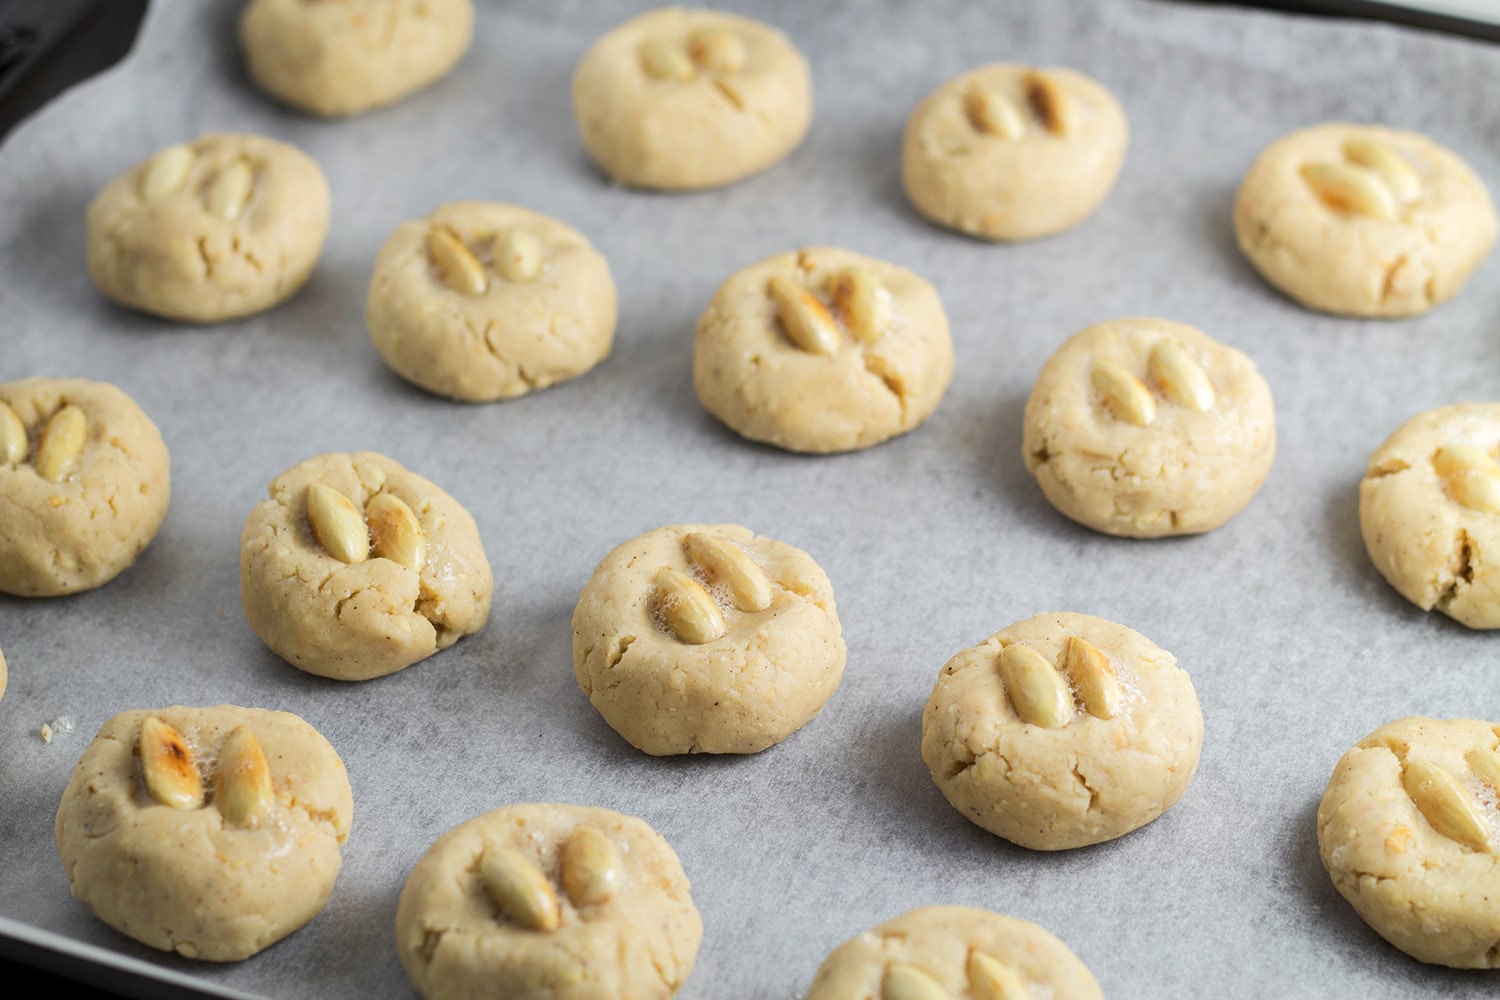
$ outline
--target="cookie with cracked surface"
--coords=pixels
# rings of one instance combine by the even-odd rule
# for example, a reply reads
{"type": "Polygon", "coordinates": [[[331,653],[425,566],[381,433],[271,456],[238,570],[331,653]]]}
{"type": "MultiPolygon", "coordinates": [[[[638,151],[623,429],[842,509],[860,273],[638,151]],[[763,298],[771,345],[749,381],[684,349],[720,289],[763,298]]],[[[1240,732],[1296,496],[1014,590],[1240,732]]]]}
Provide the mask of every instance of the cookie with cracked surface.
{"type": "Polygon", "coordinates": [[[866,448],[918,427],[935,411],[953,376],[953,350],[947,319],[937,293],[929,283],[907,269],[843,249],[813,248],[772,256],[734,274],[722,284],[697,323],[693,365],[694,388],[703,407],[743,437],[798,452],[829,453],[866,448]]]}
{"type": "Polygon", "coordinates": [[[985,239],[1011,241],[1049,236],[1079,224],[1104,201],[1120,172],[1130,132],[1124,111],[1109,90],[1085,74],[1062,67],[1039,68],[1002,62],[977,68],[944,83],[917,106],[908,120],[903,143],[902,178],[909,199],[921,214],[938,225],[985,239]]]}
{"type": "Polygon", "coordinates": [[[550,217],[511,205],[475,202],[445,204],[424,219],[404,223],[388,238],[377,259],[366,305],[366,323],[377,350],[395,373],[430,392],[468,402],[508,399],[582,375],[609,354],[616,325],[616,293],[607,262],[580,233],[550,217]]]}
{"type": "Polygon", "coordinates": [[[0,520],[0,592],[25,597],[57,596],[92,589],[110,581],[132,564],[155,536],[167,512],[170,496],[169,454],[156,426],[127,394],[111,384],[80,379],[33,378],[0,384],[0,499],[20,515],[0,520]]]}
{"type": "Polygon", "coordinates": [[[1102,1000],[1103,993],[1088,967],[1060,940],[1038,924],[976,908],[957,906],[930,906],[914,909],[853,938],[830,953],[817,971],[805,1000],[848,1000],[855,997],[882,1000],[982,1000],[1017,1000],[1045,996],[1054,1000],[1102,1000]]]}
{"type": "Polygon", "coordinates": [[[1390,128],[1334,122],[1294,132],[1277,140],[1259,155],[1242,182],[1234,208],[1234,227],[1241,251],[1270,284],[1308,308],[1347,316],[1398,317],[1420,314],[1454,296],[1496,241],[1497,215],[1486,186],[1459,156],[1419,134],[1390,128]]]}
{"type": "Polygon", "coordinates": [[[171,708],[122,712],[105,723],[81,757],[64,792],[55,823],[56,843],[74,895],[112,928],[149,946],[208,961],[236,961],[251,956],[306,924],[322,909],[332,890],[352,820],[352,794],[345,768],[335,750],[311,725],[292,713],[224,705],[211,708],[171,708]]]}
{"type": "Polygon", "coordinates": [[[812,119],[811,77],[805,58],[780,31],[754,20],[717,11],[671,7],[648,11],[606,33],[583,55],[573,76],[572,97],[576,121],[586,152],[606,175],[624,185],[665,190],[699,189],[731,183],[772,166],[791,152],[805,136],[812,119]]]}
{"type": "Polygon", "coordinates": [[[806,552],[736,525],[683,524],[659,528],[617,546],[599,564],[581,593],[573,617],[573,660],[578,683],[605,721],[631,744],[649,754],[756,753],[778,743],[812,720],[839,684],[847,652],[829,579],[806,552]]]}
{"type": "Polygon", "coordinates": [[[1401,951],[1423,962],[1472,969],[1500,969],[1500,759],[1500,724],[1466,719],[1440,720],[1410,716],[1377,729],[1339,759],[1316,814],[1320,856],[1338,891],[1374,931],[1401,951]]]}
{"type": "Polygon", "coordinates": [[[1134,630],[1096,617],[1073,613],[1049,613],[1017,622],[953,657],[942,670],[923,714],[922,756],[935,782],[952,805],[974,824],[1025,848],[1051,851],[1087,846],[1122,836],[1154,820],[1183,796],[1197,768],[1203,737],[1203,718],[1191,680],[1172,655],[1134,630]]]}
{"type": "Polygon", "coordinates": [[[665,839],[642,820],[602,808],[536,803],[505,806],[460,824],[438,839],[415,866],[401,893],[396,919],[397,951],[417,992],[427,1000],[618,1000],[666,1000],[678,992],[692,970],[703,928],[681,863],[665,839]]]}
{"type": "Polygon", "coordinates": [[[1153,318],[1129,318],[1092,325],[1066,341],[1042,367],[1024,410],[1023,459],[1049,501],[1064,515],[1095,530],[1118,536],[1148,538],[1206,532],[1223,525],[1249,503],[1269,473],[1276,450],[1275,414],[1270,389],[1248,357],[1187,325],[1153,318]]]}
{"type": "Polygon", "coordinates": [[[172,319],[209,324],[267,310],[292,296],[309,278],[321,251],[329,223],[330,201],[327,183],[316,162],[296,148],[255,134],[208,134],[192,142],[167,147],[110,182],[89,204],[86,221],[87,270],[101,294],[123,306],[172,319]]]}
{"type": "Polygon", "coordinates": [[[472,42],[474,13],[471,0],[358,0],[335,3],[308,2],[304,0],[254,0],[245,7],[239,22],[239,42],[250,78],[268,95],[300,110],[330,118],[352,115],[398,100],[445,77],[461,59],[472,42]]]}
{"type": "Polygon", "coordinates": [[[1360,486],[1360,525],[1367,552],[1382,576],[1403,596],[1424,610],[1436,609],[1473,629],[1500,629],[1500,569],[1492,558],[1500,549],[1500,403],[1464,403],[1427,410],[1404,423],[1373,453],[1360,486]]]}
{"type": "Polygon", "coordinates": [[[318,455],[286,471],[269,484],[270,498],[259,503],[248,516],[241,538],[241,598],[249,625],[271,650],[305,672],[341,680],[366,680],[399,671],[480,630],[489,614],[493,577],[474,520],[460,504],[436,485],[380,454],[361,452],[318,455]]]}

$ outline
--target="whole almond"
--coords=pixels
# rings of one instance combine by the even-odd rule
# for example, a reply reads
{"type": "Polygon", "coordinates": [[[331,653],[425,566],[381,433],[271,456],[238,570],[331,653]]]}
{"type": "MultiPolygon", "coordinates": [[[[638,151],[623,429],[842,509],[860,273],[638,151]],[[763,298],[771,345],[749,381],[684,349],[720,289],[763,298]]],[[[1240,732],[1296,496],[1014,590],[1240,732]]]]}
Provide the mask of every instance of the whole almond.
{"type": "Polygon", "coordinates": [[[778,275],[769,280],[768,291],[775,306],[777,318],[789,340],[803,351],[822,355],[834,355],[838,350],[841,337],[833,318],[822,302],[787,275],[778,275]]]}
{"type": "Polygon", "coordinates": [[[76,459],[80,456],[86,443],[88,434],[87,420],[82,410],[77,405],[67,404],[57,411],[46,423],[39,438],[35,460],[37,474],[49,482],[59,482],[67,476],[76,459]]]}
{"type": "Polygon", "coordinates": [[[696,580],[684,573],[664,567],[658,573],[655,581],[658,593],[658,608],[668,628],[681,642],[698,645],[713,641],[723,636],[727,628],[722,612],[712,597],[696,580]]]}
{"type": "Polygon", "coordinates": [[[515,851],[507,848],[491,847],[484,850],[480,860],[480,876],[487,893],[504,918],[517,926],[533,931],[550,932],[560,925],[560,907],[552,886],[536,865],[515,851]]]}
{"type": "Polygon", "coordinates": [[[1070,636],[1067,642],[1066,651],[1067,672],[1087,712],[1096,718],[1111,719],[1120,713],[1122,697],[1116,674],[1107,656],[1095,646],[1079,636],[1070,636]]]}
{"type": "Polygon", "coordinates": [[[1148,360],[1148,370],[1152,380],[1165,397],[1180,406],[1196,412],[1206,412],[1214,407],[1217,396],[1207,373],[1176,340],[1164,339],[1153,345],[1148,360]]]}
{"type": "Polygon", "coordinates": [[[721,583],[729,590],[737,609],[748,612],[757,612],[765,609],[771,604],[772,590],[770,581],[763,569],[738,545],[731,541],[701,532],[693,532],[684,537],[684,544],[689,560],[715,582],[721,583]]]}
{"type": "Polygon", "coordinates": [[[207,207],[210,213],[226,221],[235,221],[240,217],[247,205],[254,187],[254,174],[250,163],[245,158],[238,158],[225,167],[214,180],[209,189],[207,207]]]}
{"type": "Polygon", "coordinates": [[[995,958],[985,953],[976,950],[970,952],[967,969],[972,1000],[1031,1000],[1031,994],[1018,974],[995,958]]]}
{"type": "Polygon", "coordinates": [[[488,278],[483,266],[456,233],[448,227],[439,225],[429,229],[426,240],[426,248],[429,261],[436,270],[444,286],[466,296],[474,297],[484,294],[488,288],[488,278]]]}
{"type": "Polygon", "coordinates": [[[420,572],[425,564],[426,540],[422,526],[409,505],[391,493],[378,493],[367,502],[365,513],[371,540],[371,549],[375,557],[389,559],[414,572],[420,572]]]}
{"type": "Polygon", "coordinates": [[[0,465],[15,465],[25,460],[29,453],[29,440],[25,426],[13,408],[0,400],[0,465]]]}
{"type": "Polygon", "coordinates": [[[1398,208],[1394,194],[1382,181],[1376,173],[1362,167],[1344,163],[1318,162],[1305,165],[1301,172],[1304,179],[1316,196],[1327,206],[1337,211],[1359,215],[1378,220],[1388,221],[1397,218],[1398,208]]]}
{"type": "Polygon", "coordinates": [[[258,740],[249,729],[240,725],[228,734],[220,748],[215,775],[215,805],[226,820],[234,826],[246,828],[255,826],[271,812],[275,799],[268,764],[258,740]]]}
{"type": "Polygon", "coordinates": [[[952,995],[929,974],[917,966],[903,962],[892,962],[886,967],[881,984],[881,1000],[953,1000],[952,995]]]}
{"type": "Polygon", "coordinates": [[[1483,513],[1500,514],[1500,467],[1490,453],[1476,446],[1465,444],[1453,444],[1440,447],[1433,455],[1433,468],[1450,497],[1464,507],[1483,513]]]}
{"type": "Polygon", "coordinates": [[[141,194],[147,202],[159,201],[180,191],[185,185],[196,159],[196,154],[189,145],[177,144],[161,150],[148,161],[142,181],[141,194]]]}
{"type": "Polygon", "coordinates": [[[560,861],[562,885],[570,901],[579,908],[609,901],[619,889],[622,876],[622,861],[619,851],[606,835],[591,827],[579,827],[563,845],[560,861]]]}
{"type": "Polygon", "coordinates": [[[157,802],[178,810],[193,810],[202,806],[204,799],[202,781],[192,752],[180,732],[156,716],[149,716],[143,721],[139,735],[139,749],[143,779],[147,793],[157,802]]]}
{"type": "Polygon", "coordinates": [[[1403,787],[1417,808],[1439,834],[1479,852],[1490,851],[1490,828],[1484,813],[1472,794],[1448,772],[1432,762],[1423,760],[1407,760],[1402,773],[1403,787]]]}
{"type": "Polygon", "coordinates": [[[321,483],[315,483],[309,489],[307,500],[307,518],[314,536],[328,554],[343,562],[352,564],[365,562],[369,554],[369,530],[359,511],[349,499],[341,493],[321,483]]]}
{"type": "Polygon", "coordinates": [[[1090,370],[1090,377],[1093,385],[1101,394],[1109,411],[1118,419],[1139,427],[1149,426],[1155,420],[1156,404],[1149,391],[1141,380],[1114,361],[1101,358],[1093,361],[1090,370]]]}
{"type": "Polygon", "coordinates": [[[1063,138],[1078,132],[1080,114],[1077,101],[1054,76],[1038,70],[1027,74],[1024,82],[1027,98],[1038,118],[1050,132],[1063,138]]]}
{"type": "Polygon", "coordinates": [[[1407,159],[1387,144],[1368,138],[1350,138],[1342,145],[1346,160],[1374,171],[1397,198],[1404,201],[1414,198],[1420,193],[1422,184],[1419,176],[1407,159]]]}
{"type": "Polygon", "coordinates": [[[1002,650],[999,659],[999,672],[1007,695],[1018,716],[1027,723],[1053,729],[1061,728],[1068,724],[1074,714],[1074,705],[1061,675],[1047,659],[1034,649],[1013,642],[1002,650]]]}

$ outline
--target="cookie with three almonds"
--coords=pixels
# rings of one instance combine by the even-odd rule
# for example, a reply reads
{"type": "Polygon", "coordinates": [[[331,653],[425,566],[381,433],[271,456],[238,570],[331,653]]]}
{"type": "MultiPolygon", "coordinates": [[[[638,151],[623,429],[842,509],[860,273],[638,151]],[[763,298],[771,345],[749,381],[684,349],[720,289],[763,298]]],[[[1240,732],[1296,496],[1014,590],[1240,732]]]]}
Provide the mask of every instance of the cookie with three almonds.
{"type": "Polygon", "coordinates": [[[1012,241],[1050,236],[1077,225],[1095,211],[1111,190],[1124,161],[1130,131],[1124,111],[1108,89],[1083,73],[1063,67],[1037,68],[1008,62],[979,67],[946,82],[921,102],[908,119],[903,143],[902,178],[909,199],[921,214],[938,225],[985,239],[1012,241]]]}
{"type": "Polygon", "coordinates": [[[397,951],[416,991],[427,1000],[465,1000],[484,996],[514,1000],[666,1000],[678,992],[692,970],[703,929],[683,867],[667,841],[644,821],[606,809],[562,804],[516,804],[497,809],[461,824],[439,838],[416,865],[401,892],[396,918],[397,951]]]}
{"type": "Polygon", "coordinates": [[[943,668],[923,713],[921,753],[935,783],[954,807],[973,823],[1022,847],[1050,851],[1088,846],[1122,836],[1154,820],[1182,798],[1197,768],[1203,737],[1203,718],[1191,680],[1172,655],[1129,627],[1075,612],[1038,615],[1012,625],[954,656],[943,668]]]}
{"type": "Polygon", "coordinates": [[[467,511],[441,488],[384,456],[371,452],[323,454],[294,466],[271,482],[269,493],[249,514],[241,537],[241,592],[247,622],[268,647],[301,671],[341,680],[366,680],[399,671],[480,630],[489,615],[493,580],[476,525],[467,511]]]}
{"type": "Polygon", "coordinates": [[[728,184],[773,166],[791,152],[805,136],[812,119],[811,77],[806,60],[780,31],[751,19],[717,11],[671,7],[648,11],[613,29],[596,41],[579,62],[572,83],[573,108],[584,149],[609,178],[630,186],[668,190],[696,189],[728,184]]]}
{"type": "Polygon", "coordinates": [[[472,403],[511,398],[582,375],[609,354],[616,326],[617,296],[607,262],[582,234],[555,219],[514,205],[463,201],[442,206],[423,219],[404,223],[389,237],[377,258],[367,300],[365,322],[381,358],[401,377],[433,393],[472,403]]]}
{"type": "Polygon", "coordinates": [[[1146,538],[1207,532],[1224,524],[1249,503],[1270,471],[1276,449],[1275,411],[1269,388],[1249,357],[1187,325],[1154,318],[1130,318],[1092,325],[1069,339],[1044,364],[1026,404],[1023,429],[1023,459],[1049,501],[1064,515],[1093,529],[1112,535],[1146,538]]]}
{"type": "Polygon", "coordinates": [[[1333,122],[1297,131],[1275,141],[1260,154],[1242,182],[1234,207],[1234,228],[1241,251],[1267,282],[1308,308],[1347,316],[1396,317],[1419,314],[1455,296],[1494,244],[1497,232],[1497,213],[1484,183],[1459,156],[1419,133],[1377,126],[1333,122]]]}
{"type": "Polygon", "coordinates": [[[292,296],[309,278],[322,249],[330,218],[329,186],[316,162],[293,146],[257,135],[222,133],[165,148],[109,183],[90,203],[85,223],[88,272],[102,295],[124,306],[167,318],[203,324],[232,319],[267,310],[292,296]]]}
{"type": "Polygon", "coordinates": [[[636,748],[653,755],[693,753],[756,753],[778,743],[811,721],[839,684],[847,653],[830,582],[808,553],[736,525],[685,524],[662,527],[621,544],[604,557],[581,592],[573,617],[573,660],[578,684],[605,721],[636,748]]]}
{"type": "Polygon", "coordinates": [[[1339,892],[1375,932],[1403,952],[1423,962],[1468,969],[1500,969],[1500,800],[1500,724],[1467,719],[1441,720],[1411,716],[1376,729],[1343,756],[1335,767],[1317,812],[1317,836],[1321,859],[1339,892]]]}
{"type": "Polygon", "coordinates": [[[44,597],[75,593],[105,584],[130,566],[153,539],[166,515],[170,497],[169,455],[157,427],[128,395],[111,384],[80,379],[34,378],[0,384],[0,498],[13,513],[0,528],[0,592],[25,597],[44,597]]]}
{"type": "Polygon", "coordinates": [[[122,712],[106,722],[82,755],[63,794],[55,825],[56,843],[74,895],[112,928],[149,946],[201,960],[224,962],[246,959],[301,927],[319,913],[331,894],[352,819],[352,794],[345,768],[332,746],[308,723],[291,713],[225,705],[212,708],[170,708],[122,712]]]}

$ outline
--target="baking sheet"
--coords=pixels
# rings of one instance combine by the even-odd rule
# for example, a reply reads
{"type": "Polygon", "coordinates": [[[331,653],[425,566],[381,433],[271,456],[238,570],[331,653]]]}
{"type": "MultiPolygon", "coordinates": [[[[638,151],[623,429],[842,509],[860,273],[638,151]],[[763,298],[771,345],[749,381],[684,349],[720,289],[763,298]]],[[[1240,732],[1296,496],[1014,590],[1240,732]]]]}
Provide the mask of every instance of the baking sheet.
{"type": "Polygon", "coordinates": [[[346,122],[310,121],[263,101],[244,80],[232,38],[238,3],[154,3],[137,50],[120,66],[59,100],[0,147],[0,377],[80,375],[119,383],[159,424],[173,456],[173,509],[136,567],[99,591],[45,602],[0,598],[0,640],[12,669],[0,716],[0,915],[33,930],[189,975],[204,987],[275,997],[409,997],[394,947],[393,914],[406,873],[440,832],[498,804],[549,799],[603,805],[646,818],[678,849],[707,929],[684,999],[798,997],[831,947],[882,920],[931,902],[978,905],[1041,923],[1074,947],[1113,998],[1494,996],[1496,976],[1424,967],[1383,944],[1336,894],[1317,860],[1313,811],[1339,754],[1378,725],[1407,714],[1500,718],[1496,640],[1411,608],[1371,568],[1358,537],[1356,485],[1368,455],[1408,415],[1444,402],[1497,398],[1500,262],[1488,260],[1459,299],[1422,319],[1374,323],[1310,315],[1265,287],[1235,250],[1229,219],[1234,188],[1256,152],[1288,129],[1334,118],[1419,128],[1459,152],[1495,188],[1500,182],[1500,48],[1387,27],[1133,1],[729,4],[783,27],[812,59],[818,112],[809,139],[781,166],[729,189],[673,196],[613,189],[587,165],[572,127],[567,81],[586,45],[644,4],[534,1],[481,6],[476,45],[453,77],[400,105],[346,122]],[[356,819],[331,903],[308,927],[251,960],[222,968],[158,954],[112,932],[72,899],[52,841],[52,819],[72,765],[103,720],[123,708],[224,702],[293,710],[318,727],[344,756],[356,794],[356,819]],[[1081,610],[1131,625],[1175,653],[1194,678],[1207,722],[1202,766],[1185,799],[1158,822],[1108,845],[1053,855],[1024,852],[972,826],[946,804],[919,759],[920,711],[946,658],[1010,622],[1050,610],[1081,610]],[[663,523],[730,520],[811,551],[832,577],[850,650],[845,681],[813,725],[754,758],[652,759],[634,751],[600,721],[572,679],[569,619],[579,588],[612,545],[663,523]],[[1141,313],[1188,321],[1253,356],[1276,394],[1281,451],[1262,494],[1228,526],[1202,537],[1148,543],[1111,539],[1076,526],[1051,510],[1020,462],[1020,416],[1033,376],[1060,340],[1093,321],[1141,313]],[[352,686],[305,676],[267,652],[245,625],[238,600],[238,531],[273,475],[318,452],[378,449],[443,485],[475,514],[497,576],[493,614],[484,633],[394,677],[352,686]],[[809,459],[746,443],[715,423],[692,396],[689,356],[695,319],[724,276],[771,253],[819,243],[845,246],[911,267],[936,284],[952,322],[959,372],[939,412],[917,432],[863,453],[809,459]],[[384,369],[362,327],[363,296],[376,249],[396,224],[459,197],[512,201],[555,215],[584,231],[611,261],[622,318],[613,357],[585,378],[509,403],[472,407],[425,396],[384,369]],[[210,330],[175,325],[113,309],[94,293],[83,268],[83,208],[108,179],[162,146],[220,128],[260,132],[298,144],[322,164],[333,188],[332,233],[313,281],[282,309],[210,330]],[[1112,197],[1084,226],[1042,243],[995,247],[928,227],[906,204],[899,182],[899,141],[906,113],[945,78],[1005,58],[1081,67],[1114,89],[1132,118],[1132,149],[1112,197]],[[44,745],[40,725],[65,715],[77,726],[44,745]]]}

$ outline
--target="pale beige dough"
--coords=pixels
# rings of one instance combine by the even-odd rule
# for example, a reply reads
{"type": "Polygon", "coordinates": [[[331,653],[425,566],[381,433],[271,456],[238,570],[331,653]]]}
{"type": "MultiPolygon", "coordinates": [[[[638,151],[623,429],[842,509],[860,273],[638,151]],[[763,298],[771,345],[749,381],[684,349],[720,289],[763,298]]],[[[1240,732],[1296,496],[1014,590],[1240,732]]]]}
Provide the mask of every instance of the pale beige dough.
{"type": "Polygon", "coordinates": [[[268,95],[300,110],[327,117],[353,115],[400,99],[448,75],[470,46],[473,34],[472,0],[339,0],[333,3],[304,0],[254,0],[245,7],[239,22],[240,44],[250,78],[268,95]]]}
{"type": "Polygon", "coordinates": [[[1248,357],[1187,325],[1153,318],[1130,318],[1096,324],[1071,337],[1043,366],[1024,410],[1023,459],[1050,502],[1064,515],[1095,530],[1114,535],[1147,538],[1205,532],[1221,526],[1249,503],[1270,471],[1276,447],[1275,413],[1269,388],[1248,357]],[[1201,411],[1174,398],[1153,375],[1151,352],[1163,341],[1175,342],[1205,375],[1212,390],[1212,405],[1201,411]],[[1093,367],[1100,360],[1113,362],[1140,381],[1155,413],[1149,424],[1140,426],[1118,416],[1094,380],[1093,367]]]}
{"type": "Polygon", "coordinates": [[[330,202],[328,184],[316,162],[292,146],[253,134],[209,134],[180,147],[170,147],[111,181],[88,206],[86,225],[88,271],[99,291],[121,305],[176,320],[209,323],[261,312],[289,298],[308,280],[321,251],[329,224],[330,202]],[[214,206],[238,205],[232,198],[221,202],[225,171],[239,172],[238,163],[248,164],[251,180],[247,199],[232,219],[214,206]],[[179,149],[191,150],[190,163],[178,186],[160,186],[148,197],[148,176],[166,176],[160,156],[174,157],[179,149]]]}
{"type": "Polygon", "coordinates": [[[1036,68],[1008,62],[979,67],[944,83],[920,103],[908,119],[903,145],[902,174],[907,196],[922,215],[942,226],[990,240],[1025,240],[1054,234],[1079,224],[1102,203],[1119,175],[1130,135],[1124,111],[1108,89],[1082,73],[1063,67],[1036,68]],[[1051,115],[1041,94],[1060,93],[1067,117],[1051,115]],[[1003,102],[1003,124],[992,124],[995,112],[979,110],[981,101],[990,109],[1003,102]]]}
{"type": "Polygon", "coordinates": [[[414,868],[401,893],[396,919],[397,951],[417,992],[427,1000],[664,1000],[677,993],[692,970],[703,929],[681,863],[666,840],[642,820],[606,809],[564,804],[518,804],[496,809],[459,825],[437,840],[414,868]],[[530,927],[497,905],[484,880],[485,854],[507,849],[546,880],[546,893],[555,899],[556,924],[548,930],[530,927]],[[609,891],[574,898],[569,886],[567,843],[582,830],[603,834],[614,854],[609,891]]]}
{"type": "Polygon", "coordinates": [[[1491,754],[1492,767],[1500,767],[1500,724],[1473,720],[1407,717],[1377,729],[1339,759],[1317,812],[1317,836],[1322,860],[1337,889],[1371,928],[1404,953],[1424,962],[1469,969],[1500,969],[1500,812],[1495,772],[1485,775],[1474,766],[1475,754],[1491,754]],[[1437,829],[1407,791],[1409,768],[1422,761],[1444,769],[1485,835],[1485,844],[1467,844],[1437,829]]]}
{"type": "Polygon", "coordinates": [[[953,657],[943,668],[923,714],[922,755],[936,784],[954,807],[980,827],[1021,846],[1037,850],[1060,850],[1092,845],[1124,835],[1152,821],[1181,798],[1195,773],[1202,745],[1203,719],[1191,680],[1172,655],[1130,628],[1085,614],[1055,613],[1035,616],[1012,625],[953,657]],[[999,669],[1001,651],[1016,642],[1034,650],[1060,671],[1069,713],[1059,729],[1028,723],[1019,715],[999,669]],[[1113,672],[1120,702],[1112,718],[1099,718],[1087,711],[1067,654],[1067,640],[1078,635],[1105,655],[1113,672]]]}
{"type": "Polygon", "coordinates": [[[954,359],[948,321],[936,292],[929,283],[905,268],[839,248],[812,248],[772,256],[732,275],[720,287],[698,321],[693,362],[694,388],[704,408],[743,437],[799,452],[828,453],[866,448],[916,428],[935,411],[952,378],[954,359]],[[815,298],[837,330],[836,349],[829,355],[805,349],[791,339],[770,290],[771,280],[784,276],[815,298]],[[887,322],[869,337],[862,336],[834,300],[835,284],[849,271],[861,271],[876,281],[888,311],[887,322]]]}
{"type": "MultiPolygon", "coordinates": [[[[25,597],[58,596],[104,585],[132,564],[155,536],[167,512],[170,496],[169,454],[156,426],[129,396],[111,384],[77,379],[32,378],[0,384],[0,403],[13,410],[25,432],[24,455],[9,464],[0,452],[0,504],[9,510],[0,520],[0,592],[25,597]],[[85,417],[86,435],[81,452],[64,467],[60,481],[48,481],[36,470],[38,449],[50,420],[66,406],[77,407],[85,417]]],[[[0,409],[0,422],[9,419],[0,409]]]]}
{"type": "Polygon", "coordinates": [[[311,725],[291,713],[225,705],[212,708],[170,708],[121,712],[106,722],[82,755],[65,790],[55,823],[56,843],[74,895],[112,928],[152,947],[207,961],[236,961],[254,954],[303,926],[321,910],[331,893],[352,819],[352,793],[344,765],[332,747],[311,725]],[[218,755],[227,735],[242,725],[256,738],[268,764],[274,801],[267,813],[249,826],[238,826],[223,815],[216,789],[218,755]],[[173,727],[184,737],[207,797],[198,808],[176,808],[155,800],[146,790],[138,747],[142,723],[152,715],[173,727]]]}
{"type": "Polygon", "coordinates": [[[445,204],[424,219],[404,223],[388,238],[377,259],[366,305],[366,321],[373,342],[386,363],[402,377],[434,393],[469,402],[508,399],[576,377],[608,356],[617,322],[616,293],[607,262],[580,233],[550,217],[515,206],[480,202],[445,204]],[[483,272],[483,292],[449,279],[428,250],[433,230],[444,230],[461,241],[483,272]],[[496,262],[507,239],[531,240],[541,249],[535,276],[516,270],[510,279],[496,262]]]}
{"type": "Polygon", "coordinates": [[[1420,134],[1378,126],[1332,123],[1296,131],[1277,140],[1259,155],[1241,184],[1234,208],[1234,226],[1241,250],[1268,282],[1308,308],[1349,316],[1394,317],[1420,314],[1454,296],[1496,241],[1497,215],[1484,184],[1458,156],[1420,134]],[[1314,164],[1348,165],[1390,194],[1391,218],[1380,218],[1354,211],[1338,200],[1326,201],[1309,185],[1305,171],[1314,164]],[[1404,197],[1377,172],[1354,163],[1345,147],[1351,140],[1380,142],[1415,173],[1418,185],[1404,197]]]}
{"type": "Polygon", "coordinates": [[[687,524],[662,527],[619,545],[601,561],[581,593],[573,617],[573,662],[580,687],[608,724],[634,746],[652,755],[692,753],[755,753],[776,744],[812,720],[839,684],[847,653],[830,581],[809,554],[736,525],[687,524]],[[688,560],[686,537],[696,531],[727,541],[749,557],[770,581],[770,604],[762,611],[741,611],[720,579],[688,560]],[[662,594],[655,580],[663,568],[684,572],[703,584],[724,617],[727,631],[719,638],[698,645],[677,638],[662,616],[662,594]]]}
{"type": "Polygon", "coordinates": [[[1500,629],[1500,470],[1495,461],[1500,452],[1500,403],[1466,403],[1436,408],[1414,416],[1399,428],[1373,453],[1360,486],[1360,526],[1369,556],[1380,573],[1402,595],[1424,610],[1436,609],[1473,629],[1500,629]],[[1438,474],[1439,452],[1459,446],[1478,448],[1486,460],[1472,474],[1491,483],[1488,502],[1478,493],[1454,492],[1458,485],[1438,474]]]}
{"type": "Polygon", "coordinates": [[[342,680],[366,680],[399,671],[480,630],[489,615],[493,578],[474,520],[464,508],[442,489],[381,454],[322,454],[289,469],[270,483],[270,498],[259,503],[248,516],[241,538],[241,589],[247,623],[271,650],[305,672],[342,680]],[[367,561],[347,564],[324,549],[312,532],[308,517],[308,494],[313,483],[332,487],[363,513],[374,496],[384,493],[402,500],[416,517],[425,540],[425,555],[419,571],[370,550],[367,561]]]}
{"type": "Polygon", "coordinates": [[[598,167],[613,180],[631,186],[669,190],[694,189],[728,184],[770,167],[791,152],[806,134],[812,119],[811,76],[805,59],[781,32],[751,19],[717,11],[671,7],[649,11],[613,29],[596,41],[579,62],[572,83],[573,106],[583,145],[598,167]],[[659,62],[673,66],[676,73],[653,76],[646,65],[659,62]]]}
{"type": "Polygon", "coordinates": [[[1062,941],[1037,924],[975,908],[956,906],[926,906],[910,911],[857,936],[831,952],[816,973],[805,1000],[861,1000],[899,996],[938,996],[934,994],[896,992],[898,987],[888,985],[893,979],[923,976],[955,1000],[978,1000],[982,997],[1011,997],[1012,993],[997,992],[983,959],[993,960],[1016,978],[1029,997],[1057,1000],[1103,1000],[1103,993],[1089,969],[1062,941]]]}

